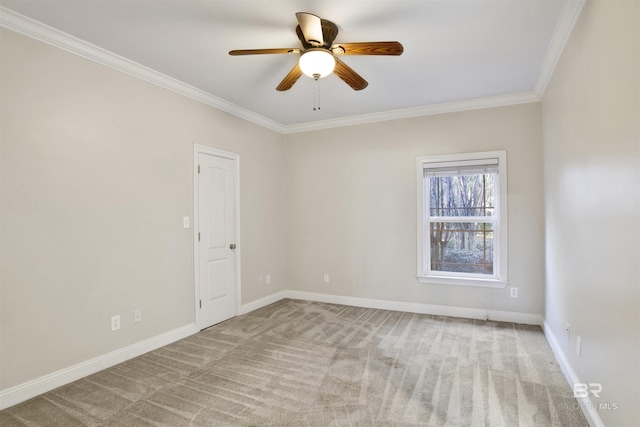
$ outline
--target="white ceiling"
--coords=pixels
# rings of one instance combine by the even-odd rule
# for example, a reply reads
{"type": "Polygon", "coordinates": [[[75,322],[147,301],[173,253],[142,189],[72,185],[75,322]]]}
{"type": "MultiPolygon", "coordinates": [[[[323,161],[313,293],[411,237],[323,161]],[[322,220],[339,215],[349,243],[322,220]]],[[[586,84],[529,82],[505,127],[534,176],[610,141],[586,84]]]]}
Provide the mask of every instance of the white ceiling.
{"type": "Polygon", "coordinates": [[[393,113],[400,114],[440,105],[480,99],[538,95],[574,23],[567,11],[574,0],[379,0],[324,1],[266,0],[0,0],[6,18],[13,11],[154,70],[210,95],[229,110],[284,128],[314,122],[334,122],[355,116],[362,117],[393,113]],[[296,62],[298,55],[264,55],[233,57],[227,54],[231,49],[302,47],[295,33],[295,12],[310,12],[336,23],[340,30],[335,42],[398,41],[404,45],[403,56],[346,56],[341,59],[369,82],[367,89],[355,92],[335,75],[319,80],[321,110],[313,112],[313,79],[303,76],[288,92],[277,92],[275,88],[296,62]]]}

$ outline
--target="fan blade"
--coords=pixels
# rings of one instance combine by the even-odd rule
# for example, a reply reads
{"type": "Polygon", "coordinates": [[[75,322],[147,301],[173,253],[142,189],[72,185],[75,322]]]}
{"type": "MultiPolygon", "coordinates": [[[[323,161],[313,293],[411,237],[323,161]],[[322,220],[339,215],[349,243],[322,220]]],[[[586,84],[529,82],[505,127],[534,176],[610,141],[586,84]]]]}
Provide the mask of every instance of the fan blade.
{"type": "Polygon", "coordinates": [[[364,89],[368,86],[368,82],[342,61],[336,57],[336,65],[334,71],[334,73],[356,91],[364,89]]]}
{"type": "Polygon", "coordinates": [[[341,43],[333,45],[331,49],[335,54],[350,55],[385,55],[398,56],[403,53],[403,47],[401,43],[394,41],[389,41],[385,42],[371,42],[349,43],[341,43]]]}
{"type": "Polygon", "coordinates": [[[274,49],[258,49],[236,50],[229,51],[229,55],[234,56],[248,55],[265,54],[285,54],[300,53],[300,49],[294,48],[278,48],[274,49]]]}
{"type": "Polygon", "coordinates": [[[293,68],[287,75],[276,88],[277,91],[285,91],[290,89],[297,81],[301,76],[303,74],[297,62],[293,68]]]}
{"type": "Polygon", "coordinates": [[[321,46],[324,44],[322,31],[321,18],[313,14],[302,12],[298,12],[296,15],[299,25],[306,41],[313,46],[321,46]]]}

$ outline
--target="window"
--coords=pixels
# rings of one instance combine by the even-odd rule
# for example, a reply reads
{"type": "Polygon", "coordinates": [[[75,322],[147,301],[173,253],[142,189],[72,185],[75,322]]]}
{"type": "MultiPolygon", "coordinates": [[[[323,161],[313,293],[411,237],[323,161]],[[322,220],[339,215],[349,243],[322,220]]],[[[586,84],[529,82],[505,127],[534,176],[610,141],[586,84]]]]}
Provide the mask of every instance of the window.
{"type": "Polygon", "coordinates": [[[442,284],[493,287],[505,287],[507,283],[507,248],[506,151],[426,157],[417,158],[418,184],[418,277],[420,282],[442,284]]]}

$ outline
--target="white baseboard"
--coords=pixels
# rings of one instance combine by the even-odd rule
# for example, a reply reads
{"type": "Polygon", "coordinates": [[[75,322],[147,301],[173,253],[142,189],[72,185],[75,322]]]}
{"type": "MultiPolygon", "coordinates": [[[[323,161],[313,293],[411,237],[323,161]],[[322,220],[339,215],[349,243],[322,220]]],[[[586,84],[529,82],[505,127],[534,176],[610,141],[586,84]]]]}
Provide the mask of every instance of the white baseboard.
{"type": "Polygon", "coordinates": [[[355,297],[344,296],[298,291],[284,291],[285,298],[299,299],[318,302],[330,303],[370,308],[425,314],[477,319],[484,319],[488,318],[490,320],[542,326],[543,318],[539,314],[511,312],[473,308],[404,302],[355,297]]]}
{"type": "Polygon", "coordinates": [[[489,320],[514,323],[521,324],[542,326],[544,321],[543,316],[539,314],[529,313],[512,312],[493,310],[489,310],[489,320]]]}
{"type": "Polygon", "coordinates": [[[26,382],[10,388],[0,391],[0,410],[7,408],[54,389],[128,360],[169,344],[198,332],[195,324],[190,324],[114,351],[26,382]]]}
{"type": "MultiPolygon", "coordinates": [[[[106,354],[18,385],[11,388],[0,391],[0,410],[4,409],[59,387],[120,363],[194,334],[200,330],[193,323],[106,354]]],[[[300,291],[284,290],[242,305],[238,307],[238,315],[245,314],[286,298],[370,308],[426,314],[477,319],[484,319],[525,324],[542,325],[543,320],[541,315],[470,308],[426,304],[324,294],[300,291]]]]}
{"type": "Polygon", "coordinates": [[[241,305],[238,310],[238,315],[242,315],[266,306],[283,299],[287,297],[287,291],[281,291],[251,302],[241,305]]]}
{"type": "MultiPolygon", "coordinates": [[[[569,384],[573,390],[574,384],[582,383],[573,369],[561,347],[549,324],[544,319],[543,326],[543,332],[569,384]]],[[[597,411],[595,406],[589,397],[582,398],[576,398],[587,420],[592,427],[605,427],[605,426],[597,411]]]]}

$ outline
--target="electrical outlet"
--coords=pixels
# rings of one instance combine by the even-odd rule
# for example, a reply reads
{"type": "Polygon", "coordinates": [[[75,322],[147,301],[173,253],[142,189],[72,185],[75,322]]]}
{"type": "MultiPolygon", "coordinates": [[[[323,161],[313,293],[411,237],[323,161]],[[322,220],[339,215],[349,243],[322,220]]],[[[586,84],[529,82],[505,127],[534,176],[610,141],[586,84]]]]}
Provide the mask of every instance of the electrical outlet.
{"type": "Polygon", "coordinates": [[[260,285],[264,285],[265,283],[265,279],[262,275],[259,280],[260,285]]]}
{"type": "Polygon", "coordinates": [[[324,283],[329,283],[329,274],[324,274],[324,283]]]}
{"type": "Polygon", "coordinates": [[[186,217],[183,217],[183,228],[188,229],[190,226],[190,219],[187,215],[186,217]]]}
{"type": "Polygon", "coordinates": [[[567,323],[565,327],[567,341],[570,341],[570,324],[567,323]]]}
{"type": "Polygon", "coordinates": [[[271,282],[271,277],[272,276],[268,275],[266,277],[266,284],[270,284],[271,282]]]}
{"type": "Polygon", "coordinates": [[[116,315],[111,317],[111,331],[115,331],[120,329],[120,315],[116,315]]]}
{"type": "Polygon", "coordinates": [[[141,309],[135,309],[133,313],[133,319],[134,323],[138,323],[142,321],[142,313],[141,309]]]}
{"type": "Polygon", "coordinates": [[[510,288],[510,297],[515,298],[519,297],[518,296],[518,288],[514,287],[510,288]]]}
{"type": "Polygon", "coordinates": [[[576,338],[576,352],[579,357],[581,357],[581,338],[582,337],[578,336],[576,338]]]}

